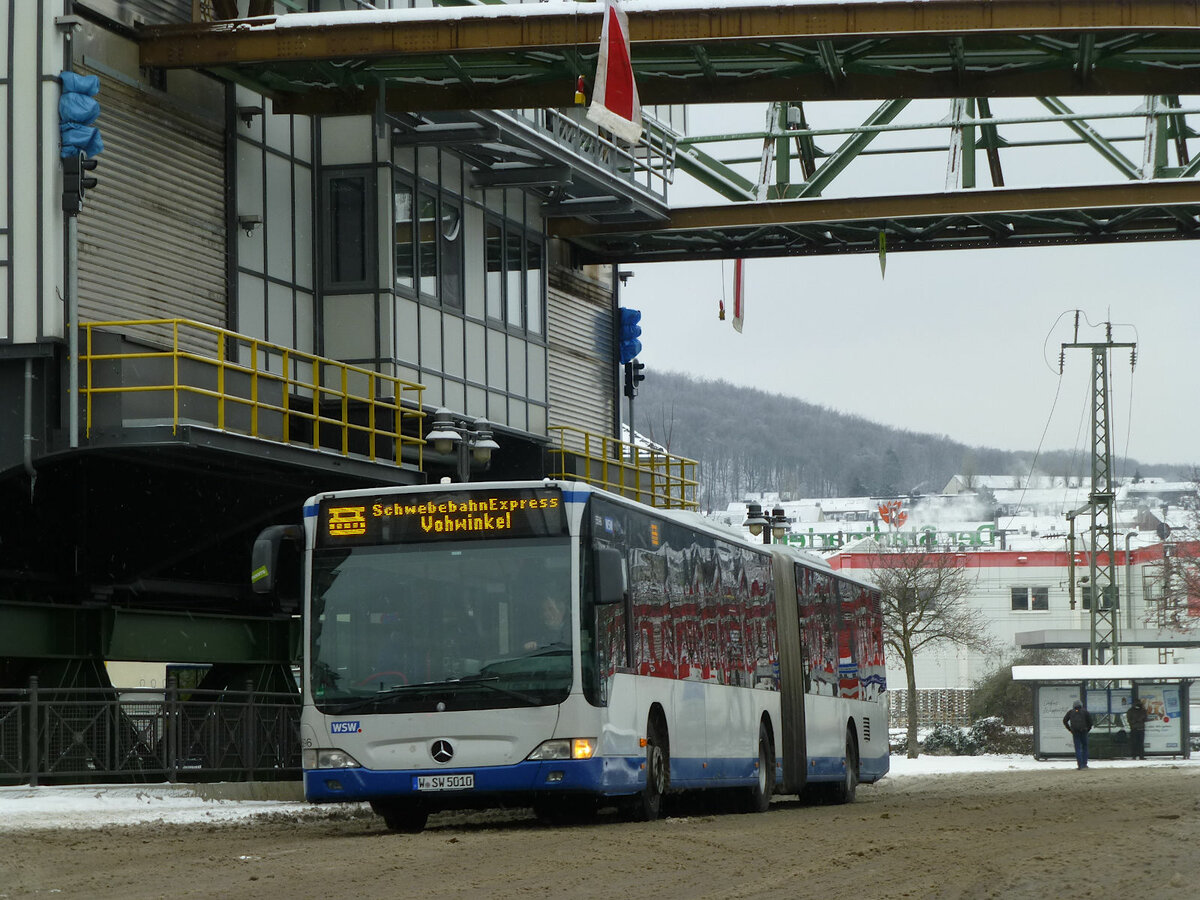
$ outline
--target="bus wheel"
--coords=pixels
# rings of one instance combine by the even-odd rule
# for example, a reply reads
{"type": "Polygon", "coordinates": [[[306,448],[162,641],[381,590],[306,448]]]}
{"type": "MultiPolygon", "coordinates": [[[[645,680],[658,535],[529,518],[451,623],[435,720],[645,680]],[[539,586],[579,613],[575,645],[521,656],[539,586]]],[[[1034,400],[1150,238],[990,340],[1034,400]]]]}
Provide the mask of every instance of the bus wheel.
{"type": "Polygon", "coordinates": [[[831,794],[833,802],[842,804],[854,802],[858,780],[858,759],[857,746],[852,734],[848,730],[846,740],[846,771],[842,781],[833,785],[831,794]]]}
{"type": "Polygon", "coordinates": [[[658,722],[652,718],[648,723],[647,730],[646,761],[646,783],[642,791],[632,799],[631,810],[631,818],[637,821],[654,821],[660,816],[663,796],[669,784],[669,750],[665,732],[661,730],[658,722]]]}
{"type": "Polygon", "coordinates": [[[584,824],[595,819],[598,805],[596,799],[591,797],[566,795],[568,796],[544,796],[536,797],[533,802],[533,809],[537,819],[547,825],[566,826],[584,824]]]}
{"type": "Polygon", "coordinates": [[[767,811],[775,785],[775,772],[776,764],[773,744],[765,723],[761,723],[758,738],[758,758],[757,781],[746,793],[746,811],[761,813],[767,811]]]}
{"type": "Polygon", "coordinates": [[[383,818],[388,829],[393,832],[413,834],[419,833],[425,829],[429,812],[416,804],[399,801],[370,801],[371,809],[383,818]]]}

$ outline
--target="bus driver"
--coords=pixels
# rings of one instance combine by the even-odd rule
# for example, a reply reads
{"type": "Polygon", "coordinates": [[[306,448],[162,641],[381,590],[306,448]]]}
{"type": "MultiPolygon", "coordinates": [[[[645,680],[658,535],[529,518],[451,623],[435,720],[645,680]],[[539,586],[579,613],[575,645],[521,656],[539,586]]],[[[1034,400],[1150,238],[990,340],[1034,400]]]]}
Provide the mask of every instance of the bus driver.
{"type": "Polygon", "coordinates": [[[543,598],[541,606],[541,623],[534,631],[534,636],[523,644],[524,650],[534,650],[545,647],[558,646],[569,646],[569,621],[565,602],[556,596],[548,595],[543,598]]]}

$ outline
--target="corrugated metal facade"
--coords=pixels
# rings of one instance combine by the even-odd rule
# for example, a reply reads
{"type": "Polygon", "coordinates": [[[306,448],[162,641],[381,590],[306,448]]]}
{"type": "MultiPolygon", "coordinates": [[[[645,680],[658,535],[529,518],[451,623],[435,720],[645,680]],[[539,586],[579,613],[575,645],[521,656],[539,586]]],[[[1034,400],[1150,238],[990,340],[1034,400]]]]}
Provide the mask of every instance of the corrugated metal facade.
{"type": "Polygon", "coordinates": [[[192,117],[118,79],[97,71],[101,78],[102,130],[105,145],[96,174],[100,185],[88,194],[78,221],[80,321],[162,318],[185,318],[225,328],[227,321],[225,170],[224,134],[219,124],[192,117]]]}
{"type": "Polygon", "coordinates": [[[134,27],[139,24],[151,25],[188,23],[192,21],[193,0],[76,0],[76,5],[93,11],[123,25],[134,27]]]}
{"type": "MultiPolygon", "coordinates": [[[[572,427],[611,436],[613,427],[613,400],[616,372],[611,289],[574,274],[568,269],[551,267],[548,289],[549,340],[549,424],[572,427]]],[[[568,445],[574,444],[568,432],[568,445]]]]}

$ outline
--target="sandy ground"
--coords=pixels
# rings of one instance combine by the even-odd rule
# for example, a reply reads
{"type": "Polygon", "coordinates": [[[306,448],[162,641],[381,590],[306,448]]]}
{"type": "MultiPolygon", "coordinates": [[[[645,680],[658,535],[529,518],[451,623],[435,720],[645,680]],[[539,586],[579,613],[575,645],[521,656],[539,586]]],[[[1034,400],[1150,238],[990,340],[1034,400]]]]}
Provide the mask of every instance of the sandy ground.
{"type": "Polygon", "coordinates": [[[792,797],[776,798],[766,815],[737,815],[678,805],[656,824],[629,824],[603,813],[594,823],[570,827],[543,826],[526,811],[435,815],[424,833],[413,836],[390,834],[379,819],[356,808],[267,814],[237,822],[120,825],[80,830],[22,830],[1,835],[0,898],[47,896],[68,898],[247,897],[329,898],[342,897],[514,898],[555,896],[685,898],[813,897],[896,898],[1146,898],[1200,896],[1200,767],[1105,768],[1099,765],[1084,771],[1062,768],[904,777],[860,788],[857,803],[841,807],[804,804],[792,797]]]}

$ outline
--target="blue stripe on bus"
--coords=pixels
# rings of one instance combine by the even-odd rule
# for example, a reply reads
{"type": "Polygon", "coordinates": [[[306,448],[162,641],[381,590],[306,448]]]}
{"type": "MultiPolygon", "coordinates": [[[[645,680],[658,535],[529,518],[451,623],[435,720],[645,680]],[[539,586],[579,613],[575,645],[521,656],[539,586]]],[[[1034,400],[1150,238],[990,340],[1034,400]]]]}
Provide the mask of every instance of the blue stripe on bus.
{"type": "MultiPolygon", "coordinates": [[[[374,770],[363,768],[306,770],[304,774],[305,797],[312,802],[363,801],[374,798],[417,795],[416,777],[428,775],[474,774],[474,790],[444,794],[529,794],[536,791],[585,792],[614,797],[631,794],[641,790],[645,785],[644,757],[634,757],[603,757],[585,761],[525,761],[511,766],[417,770],[374,770]],[[552,773],[562,773],[556,781],[549,780],[552,773]]],[[[677,788],[751,786],[757,781],[756,757],[719,760],[671,759],[671,786],[677,788]]],[[[426,795],[434,803],[442,792],[431,792],[426,795]]],[[[777,765],[776,782],[783,776],[777,765]]]]}
{"type": "MultiPolygon", "coordinates": [[[[845,757],[810,757],[807,780],[813,782],[840,782],[845,776],[845,757]]],[[[882,778],[889,771],[889,759],[885,756],[876,758],[861,758],[859,764],[859,783],[872,783],[882,778]]]]}
{"type": "Polygon", "coordinates": [[[318,515],[319,507],[317,504],[313,504],[303,507],[302,513],[304,518],[313,518],[318,515]]]}
{"type": "Polygon", "coordinates": [[[571,503],[581,503],[586,502],[591,495],[590,491],[563,491],[564,502],[571,503]]]}
{"type": "MultiPolygon", "coordinates": [[[[475,788],[467,793],[482,794],[517,794],[538,791],[579,791],[613,795],[630,794],[639,790],[644,779],[642,758],[603,757],[585,761],[526,761],[510,766],[491,766],[475,768],[444,768],[433,770],[374,770],[363,768],[306,770],[304,774],[305,797],[312,802],[358,801],[381,797],[416,795],[416,777],[424,775],[474,774],[475,788]],[[550,781],[551,773],[561,773],[560,780],[550,781]]],[[[431,792],[425,796],[436,802],[439,792],[431,792]]]]}

